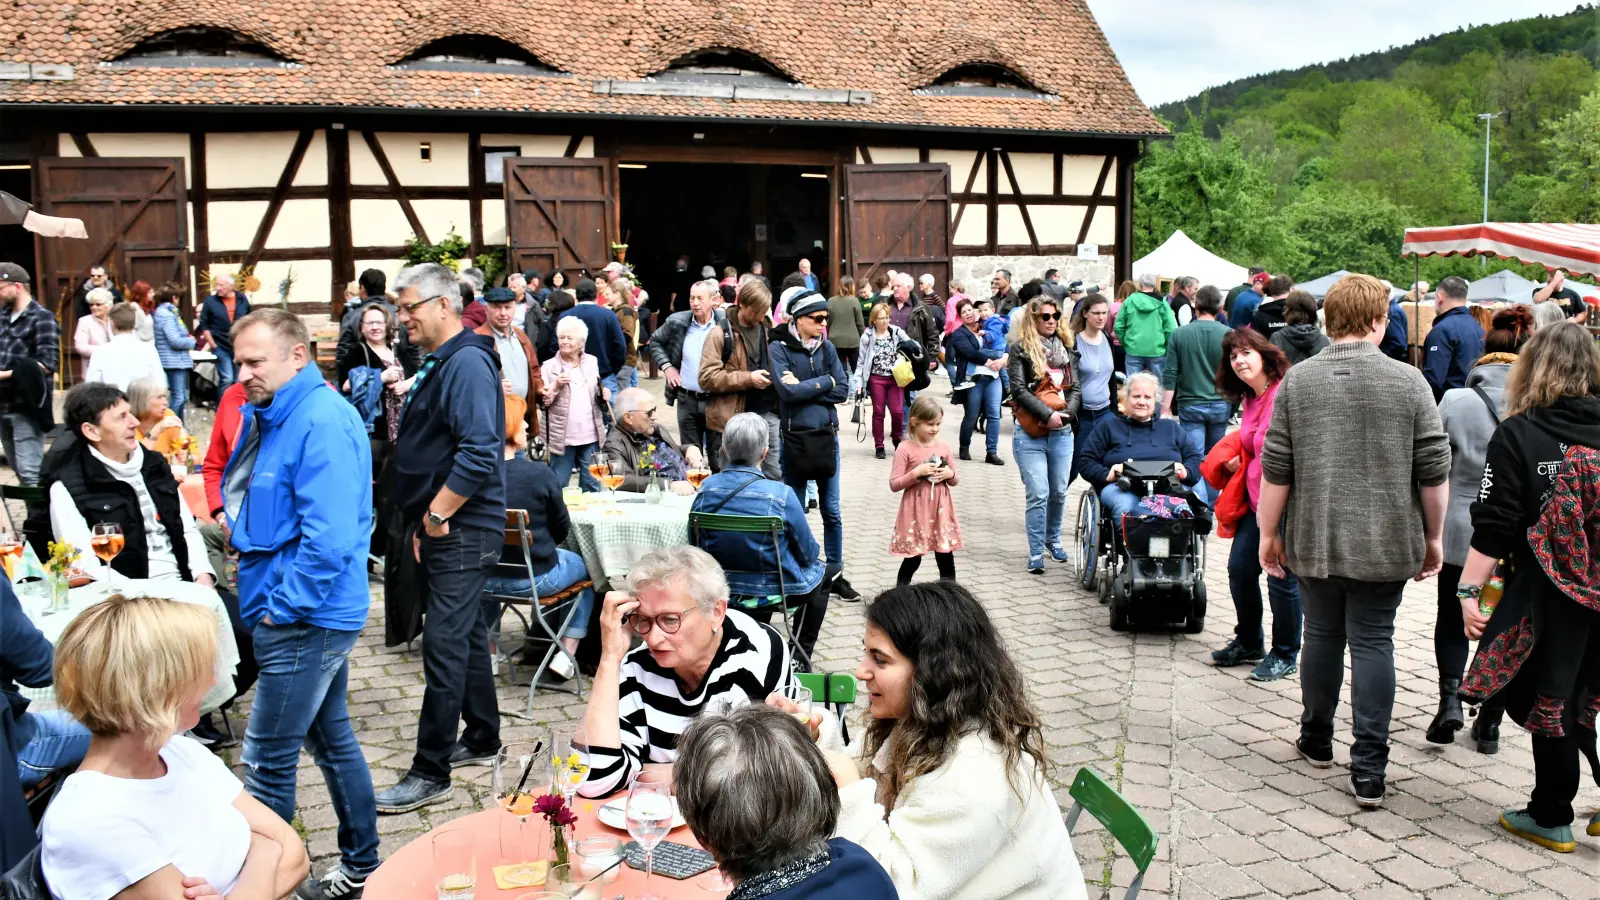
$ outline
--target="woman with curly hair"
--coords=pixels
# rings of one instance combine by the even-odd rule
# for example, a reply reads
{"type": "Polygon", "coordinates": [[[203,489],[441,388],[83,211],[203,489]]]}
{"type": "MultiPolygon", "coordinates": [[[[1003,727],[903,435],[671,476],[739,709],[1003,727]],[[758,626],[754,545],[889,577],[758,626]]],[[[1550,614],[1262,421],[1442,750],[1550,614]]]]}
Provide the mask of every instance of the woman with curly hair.
{"type": "Polygon", "coordinates": [[[869,699],[871,718],[860,762],[835,750],[824,751],[839,788],[841,806],[836,835],[859,844],[884,866],[902,896],[931,900],[960,897],[964,900],[1074,900],[1087,897],[1083,877],[1049,782],[1041,720],[1026,696],[1023,678],[979,601],[954,581],[940,581],[897,587],[878,596],[866,609],[865,655],[855,674],[869,699]]]}

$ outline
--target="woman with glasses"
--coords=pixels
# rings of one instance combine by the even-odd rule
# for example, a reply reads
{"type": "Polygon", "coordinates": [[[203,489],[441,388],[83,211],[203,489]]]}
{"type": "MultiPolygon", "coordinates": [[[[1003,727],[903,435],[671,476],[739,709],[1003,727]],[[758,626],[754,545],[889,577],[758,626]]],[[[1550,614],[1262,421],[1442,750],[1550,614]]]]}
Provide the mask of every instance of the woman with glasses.
{"type": "Polygon", "coordinates": [[[680,546],[651,551],[633,565],[627,578],[627,590],[607,593],[601,615],[601,657],[592,684],[583,723],[590,740],[591,770],[578,792],[587,797],[604,797],[627,785],[645,764],[674,762],[679,736],[696,716],[714,703],[723,709],[762,701],[790,679],[789,650],[776,632],[728,606],[729,585],[721,567],[708,553],[695,547],[680,546]],[[639,646],[629,650],[635,635],[643,638],[639,646]]]}
{"type": "Polygon", "coordinates": [[[1057,301],[1046,294],[1031,299],[1026,308],[1029,321],[1016,328],[1009,365],[1012,403],[1022,416],[1013,432],[1013,451],[1026,491],[1026,528],[1029,551],[1028,570],[1035,575],[1044,573],[1044,554],[1047,550],[1058,563],[1070,560],[1059,536],[1068,492],[1074,448],[1073,431],[1082,399],[1076,377],[1076,357],[1059,335],[1061,313],[1057,301]]]}

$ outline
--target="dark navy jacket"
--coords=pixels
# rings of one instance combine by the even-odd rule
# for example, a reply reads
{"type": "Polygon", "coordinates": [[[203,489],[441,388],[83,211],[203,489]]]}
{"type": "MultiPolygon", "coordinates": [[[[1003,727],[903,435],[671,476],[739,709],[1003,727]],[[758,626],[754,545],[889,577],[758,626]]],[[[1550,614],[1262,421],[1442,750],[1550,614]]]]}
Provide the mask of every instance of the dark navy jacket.
{"type": "Polygon", "coordinates": [[[1406,363],[1409,338],[1408,318],[1401,303],[1397,300],[1391,300],[1389,311],[1389,319],[1385,335],[1379,346],[1380,351],[1389,357],[1406,363]]]}
{"type": "Polygon", "coordinates": [[[1465,387],[1468,375],[1484,351],[1484,331],[1465,306],[1449,310],[1435,319],[1424,344],[1421,368],[1438,401],[1447,389],[1465,387]]]}
{"type": "Polygon", "coordinates": [[[1131,460],[1156,460],[1182,462],[1186,469],[1185,485],[1194,485],[1198,479],[1202,457],[1176,419],[1156,417],[1145,423],[1137,423],[1120,413],[1098,422],[1079,452],[1079,469],[1090,484],[1098,488],[1105,485],[1111,466],[1131,460]]]}
{"type": "Polygon", "coordinates": [[[892,881],[879,863],[861,847],[846,839],[834,838],[828,841],[829,865],[792,887],[766,895],[766,900],[898,900],[898,893],[892,881]]]}
{"type": "Polygon", "coordinates": [[[26,616],[8,581],[0,578],[0,742],[10,753],[0,761],[0,869],[8,869],[30,851],[37,843],[34,827],[25,803],[17,771],[16,754],[31,736],[31,729],[20,728],[18,722],[29,703],[17,690],[17,682],[33,688],[52,684],[53,651],[49,642],[26,616]]]}
{"type": "Polygon", "coordinates": [[[424,359],[424,370],[434,357],[439,361],[414,384],[400,422],[393,458],[396,469],[397,499],[408,517],[419,523],[439,489],[446,486],[468,499],[451,519],[451,527],[474,527],[504,532],[506,505],[504,443],[505,419],[499,360],[492,337],[480,335],[464,329],[424,359]]]}
{"type": "Polygon", "coordinates": [[[772,341],[769,347],[772,382],[779,399],[779,413],[785,428],[812,429],[832,426],[837,431],[838,422],[835,405],[848,399],[850,380],[833,345],[824,339],[812,350],[807,350],[792,331],[788,321],[771,330],[772,341]],[[781,375],[791,371],[800,383],[792,385],[783,383],[781,375]]]}
{"type": "MultiPolygon", "coordinates": [[[[627,350],[619,318],[612,310],[594,303],[579,303],[556,319],[572,316],[583,321],[588,329],[585,351],[596,357],[599,373],[602,378],[615,375],[625,364],[627,350]]],[[[550,342],[547,349],[551,357],[558,351],[557,327],[552,326],[550,342]]]]}
{"type": "Polygon", "coordinates": [[[210,331],[217,348],[231,355],[232,349],[231,329],[234,323],[251,312],[250,298],[240,290],[235,292],[235,314],[230,320],[224,302],[215,294],[206,297],[202,304],[197,323],[197,331],[210,331]]]}
{"type": "Polygon", "coordinates": [[[1241,328],[1251,327],[1256,310],[1263,301],[1263,296],[1251,288],[1243,291],[1236,297],[1232,310],[1227,316],[1230,327],[1241,328]]]}

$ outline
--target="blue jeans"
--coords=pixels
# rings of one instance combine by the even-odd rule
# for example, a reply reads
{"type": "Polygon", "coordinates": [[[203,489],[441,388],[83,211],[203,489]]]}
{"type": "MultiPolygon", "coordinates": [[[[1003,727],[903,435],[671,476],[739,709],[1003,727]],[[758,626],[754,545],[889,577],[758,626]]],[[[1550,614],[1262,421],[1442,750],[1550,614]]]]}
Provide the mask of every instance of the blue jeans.
{"type": "MultiPolygon", "coordinates": [[[[1229,584],[1236,614],[1235,637],[1242,646],[1251,649],[1263,648],[1263,606],[1259,580],[1263,570],[1259,561],[1260,532],[1256,514],[1252,511],[1239,520],[1228,562],[1229,584]]],[[[1271,653],[1293,662],[1297,660],[1302,643],[1302,608],[1296,577],[1286,569],[1286,579],[1267,575],[1269,598],[1273,616],[1271,653]]]]}
{"type": "Polygon", "coordinates": [[[1069,478],[1069,484],[1078,477],[1080,470],[1075,451],[1086,445],[1090,436],[1097,425],[1103,420],[1110,417],[1115,411],[1115,404],[1096,410],[1085,408],[1080,409],[1078,423],[1074,439],[1075,450],[1069,478]]]}
{"type": "MultiPolygon", "coordinates": [[[[588,577],[588,571],[580,554],[557,547],[557,562],[550,570],[538,576],[537,580],[531,583],[525,578],[501,575],[489,575],[485,589],[488,593],[525,595],[535,590],[538,597],[550,596],[588,577]]],[[[593,588],[586,588],[577,596],[574,616],[563,637],[581,639],[587,635],[594,599],[593,588]]],[[[485,600],[492,627],[496,603],[485,600]]]]}
{"type": "Polygon", "coordinates": [[[440,538],[422,536],[421,553],[429,594],[423,636],[424,695],[417,728],[417,750],[409,772],[435,784],[451,781],[449,756],[459,735],[462,744],[477,751],[499,748],[499,715],[481,599],[487,579],[500,559],[503,542],[501,530],[459,526],[440,538]]]}
{"type": "Polygon", "coordinates": [[[17,737],[21,739],[21,748],[17,755],[17,769],[22,788],[29,788],[38,784],[51,772],[75,766],[81,763],[89,747],[91,736],[90,731],[64,711],[56,710],[34,713],[25,712],[14,724],[17,737]]]}
{"type": "Polygon", "coordinates": [[[379,866],[375,802],[370,770],[354,733],[346,705],[349,672],[348,657],[361,632],[330,630],[306,623],[275,625],[256,623],[253,628],[254,651],[260,670],[243,747],[246,790],[287,822],[294,819],[298,759],[303,745],[321,770],[339,821],[337,837],[344,871],[354,877],[363,877],[379,866]]]}
{"type": "MultiPolygon", "coordinates": [[[[1191,444],[1199,453],[1202,458],[1225,436],[1232,411],[1231,403],[1219,400],[1195,404],[1178,410],[1179,421],[1191,444]]],[[[1202,478],[1195,487],[1196,493],[1209,503],[1214,502],[1214,493],[1202,478]]]]}
{"type": "Polygon", "coordinates": [[[219,393],[234,382],[235,368],[231,348],[227,349],[218,347],[213,350],[216,357],[217,380],[219,393]]]}
{"type": "Polygon", "coordinates": [[[1140,357],[1129,354],[1125,359],[1125,373],[1129,378],[1142,371],[1147,371],[1153,374],[1157,379],[1161,379],[1164,363],[1164,356],[1150,357],[1140,357]]]}
{"type": "MultiPolygon", "coordinates": [[[[839,445],[835,440],[835,472],[833,476],[815,481],[820,512],[824,528],[824,546],[826,557],[825,579],[830,580],[841,573],[843,568],[843,537],[840,507],[839,445]]],[[[797,497],[806,496],[807,484],[806,479],[794,477],[789,469],[785,466],[782,480],[794,490],[797,497]]]]}
{"type": "Polygon", "coordinates": [[[1111,521],[1114,525],[1119,522],[1122,516],[1133,513],[1140,502],[1140,497],[1112,483],[1106,485],[1100,489],[1100,498],[1107,510],[1111,521]]]}
{"type": "Polygon", "coordinates": [[[1031,437],[1019,426],[1013,433],[1013,453],[1025,487],[1026,504],[1025,523],[1030,557],[1042,556],[1045,548],[1058,546],[1070,480],[1069,475],[1073,456],[1074,440],[1070,429],[1064,428],[1053,431],[1042,438],[1031,437]]]}
{"type": "Polygon", "coordinates": [[[560,485],[564,488],[568,486],[571,474],[575,465],[579,473],[579,485],[584,492],[598,492],[603,488],[598,480],[588,472],[588,464],[598,446],[595,442],[576,446],[568,445],[561,454],[552,454],[550,465],[560,485]]]}
{"type": "Polygon", "coordinates": [[[170,369],[164,369],[169,390],[169,406],[173,413],[182,419],[188,396],[190,369],[170,369]]]}
{"type": "Polygon", "coordinates": [[[622,388],[637,387],[639,379],[637,366],[624,366],[618,373],[615,379],[618,387],[622,388]]]}
{"type": "Polygon", "coordinates": [[[960,450],[967,452],[979,417],[987,418],[986,438],[987,454],[997,454],[1000,434],[1000,404],[1002,391],[1000,378],[976,377],[972,379],[975,386],[967,391],[965,402],[966,410],[960,428],[960,450]]]}

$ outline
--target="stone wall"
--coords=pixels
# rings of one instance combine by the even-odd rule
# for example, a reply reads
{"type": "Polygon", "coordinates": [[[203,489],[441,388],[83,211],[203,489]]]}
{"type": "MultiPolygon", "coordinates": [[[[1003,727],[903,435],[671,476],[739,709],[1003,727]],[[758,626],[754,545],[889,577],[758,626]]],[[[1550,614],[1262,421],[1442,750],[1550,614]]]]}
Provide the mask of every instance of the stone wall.
{"type": "Polygon", "coordinates": [[[1065,284],[1079,279],[1088,284],[1099,284],[1108,291],[1114,290],[1113,275],[1113,259],[1105,255],[1096,260],[1080,259],[1074,256],[958,256],[953,258],[953,280],[963,283],[970,294],[988,293],[987,287],[995,269],[1004,268],[1013,273],[1014,285],[1018,287],[1035,277],[1041,277],[1046,269],[1055,268],[1061,271],[1061,279],[1065,284]]]}

